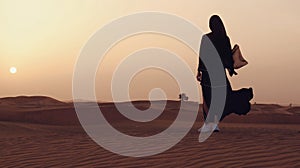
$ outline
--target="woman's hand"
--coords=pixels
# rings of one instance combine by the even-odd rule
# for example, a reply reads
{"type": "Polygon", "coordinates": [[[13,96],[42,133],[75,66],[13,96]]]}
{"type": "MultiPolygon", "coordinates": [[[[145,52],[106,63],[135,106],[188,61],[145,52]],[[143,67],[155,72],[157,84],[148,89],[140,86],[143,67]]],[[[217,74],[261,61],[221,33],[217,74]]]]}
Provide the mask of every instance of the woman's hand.
{"type": "Polygon", "coordinates": [[[197,80],[197,81],[201,82],[202,78],[202,73],[198,71],[197,74],[196,78],[197,80]]]}
{"type": "Polygon", "coordinates": [[[232,70],[229,70],[229,73],[231,77],[234,75],[238,75],[238,74],[234,69],[230,69],[232,70]]]}

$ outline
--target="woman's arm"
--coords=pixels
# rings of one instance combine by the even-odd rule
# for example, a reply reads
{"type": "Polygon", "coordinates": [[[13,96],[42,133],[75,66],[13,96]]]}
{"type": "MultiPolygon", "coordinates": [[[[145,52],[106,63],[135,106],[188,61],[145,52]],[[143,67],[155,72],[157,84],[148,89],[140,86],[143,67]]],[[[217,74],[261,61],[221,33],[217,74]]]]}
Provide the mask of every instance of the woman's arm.
{"type": "Polygon", "coordinates": [[[197,75],[196,77],[197,81],[201,82],[202,78],[202,71],[206,71],[206,68],[203,62],[202,63],[201,55],[203,58],[204,54],[205,46],[207,44],[204,44],[208,41],[206,41],[208,37],[205,35],[203,35],[201,41],[200,45],[199,58],[198,62],[197,75]]]}
{"type": "Polygon", "coordinates": [[[206,68],[203,62],[202,61],[201,57],[203,57],[205,53],[205,49],[206,49],[205,47],[207,42],[207,38],[209,38],[205,35],[203,35],[201,40],[200,47],[199,55],[198,68],[197,70],[199,71],[197,72],[206,71],[206,68]]]}
{"type": "Polygon", "coordinates": [[[227,35],[225,45],[225,57],[227,57],[223,60],[225,60],[225,67],[228,69],[230,76],[237,75],[237,73],[235,72],[233,64],[234,64],[233,58],[232,55],[232,49],[230,41],[230,39],[227,35]]]}

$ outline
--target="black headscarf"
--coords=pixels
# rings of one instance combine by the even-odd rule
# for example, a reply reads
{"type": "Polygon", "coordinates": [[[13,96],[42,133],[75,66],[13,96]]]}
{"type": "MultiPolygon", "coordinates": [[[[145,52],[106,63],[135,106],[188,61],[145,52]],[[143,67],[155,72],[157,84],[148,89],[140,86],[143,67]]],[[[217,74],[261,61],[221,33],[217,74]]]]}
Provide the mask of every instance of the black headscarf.
{"type": "Polygon", "coordinates": [[[211,17],[209,21],[209,26],[211,30],[215,37],[221,38],[225,38],[227,36],[226,32],[225,27],[221,19],[218,15],[215,15],[211,16],[211,17]]]}

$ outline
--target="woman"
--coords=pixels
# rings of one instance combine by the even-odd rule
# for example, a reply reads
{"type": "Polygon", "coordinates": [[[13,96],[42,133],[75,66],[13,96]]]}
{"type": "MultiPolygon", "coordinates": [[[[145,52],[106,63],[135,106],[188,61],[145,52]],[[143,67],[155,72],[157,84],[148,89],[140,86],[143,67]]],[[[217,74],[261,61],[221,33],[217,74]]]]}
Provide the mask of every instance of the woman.
{"type": "Polygon", "coordinates": [[[226,68],[229,72],[230,76],[238,74],[234,71],[232,54],[230,40],[226,33],[224,25],[220,17],[214,14],[209,21],[209,25],[211,32],[203,36],[202,39],[200,48],[199,61],[197,77],[197,80],[201,82],[202,91],[203,95],[203,111],[204,119],[209,123],[205,123],[204,127],[200,130],[206,132],[212,129],[216,132],[220,131],[216,124],[214,126],[216,116],[212,116],[209,118],[207,118],[209,109],[211,102],[211,82],[206,68],[200,57],[208,56],[212,53],[208,46],[212,43],[220,58],[224,68],[224,75],[226,78],[227,95],[226,96],[226,103],[221,120],[229,113],[228,104],[229,106],[229,97],[231,97],[232,90],[231,85],[226,75],[226,68]]]}

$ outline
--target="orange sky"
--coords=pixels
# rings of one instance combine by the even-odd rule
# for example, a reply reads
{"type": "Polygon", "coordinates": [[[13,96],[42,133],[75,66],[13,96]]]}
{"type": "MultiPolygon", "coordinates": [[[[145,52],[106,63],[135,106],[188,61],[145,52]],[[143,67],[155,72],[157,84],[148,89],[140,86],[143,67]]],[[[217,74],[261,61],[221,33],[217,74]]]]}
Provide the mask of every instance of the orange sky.
{"type": "MultiPolygon", "coordinates": [[[[0,0],[0,20],[1,24],[0,33],[0,84],[1,88],[0,97],[22,95],[48,95],[63,100],[72,100],[72,77],[73,69],[81,48],[93,33],[110,21],[122,16],[143,11],[158,11],[171,13],[182,17],[190,21],[206,32],[208,31],[208,19],[213,14],[218,14],[222,17],[232,44],[236,43],[240,44],[243,54],[249,62],[248,66],[238,71],[239,75],[230,79],[234,88],[253,86],[255,93],[255,101],[273,103],[300,103],[299,70],[300,54],[300,13],[298,9],[300,2],[291,0],[287,1],[274,0],[262,1],[258,0],[252,1],[205,1],[191,0],[187,1],[179,0],[168,1],[142,0],[103,0],[99,1],[47,0],[43,1],[33,0],[0,0]],[[11,74],[9,70],[13,66],[17,68],[17,73],[11,74]]],[[[127,54],[131,50],[137,50],[150,42],[161,41],[156,46],[172,49],[181,56],[193,54],[190,50],[174,40],[159,36],[143,35],[129,39],[126,43],[141,44],[131,48],[125,48],[126,41],[114,47],[107,55],[107,62],[103,67],[104,71],[98,73],[96,83],[109,79],[109,75],[104,73],[112,71],[109,65],[117,63],[118,54],[127,54]],[[117,57],[110,60],[113,56],[117,57]]],[[[151,71],[139,74],[133,81],[139,90],[131,90],[132,97],[136,99],[148,97],[147,91],[153,86],[160,86],[167,89],[168,99],[177,99],[176,83],[167,74],[157,73],[156,78],[167,80],[154,83],[149,82],[146,87],[142,81],[151,78],[151,71]],[[168,90],[170,84],[175,88],[168,90]]],[[[109,100],[109,96],[102,90],[106,89],[96,86],[98,100],[109,100]]],[[[196,70],[197,63],[192,59],[188,61],[190,66],[196,70]]]]}

